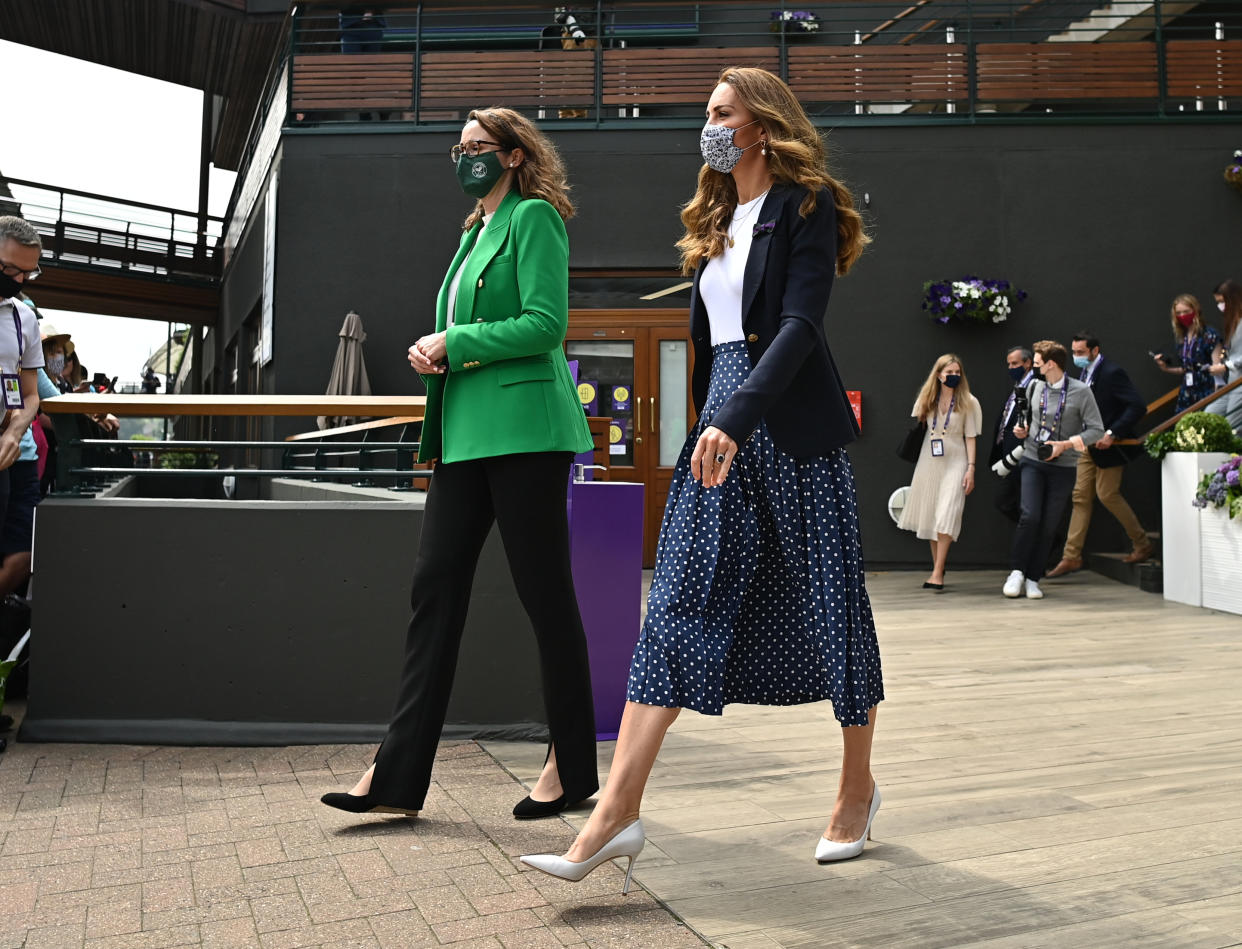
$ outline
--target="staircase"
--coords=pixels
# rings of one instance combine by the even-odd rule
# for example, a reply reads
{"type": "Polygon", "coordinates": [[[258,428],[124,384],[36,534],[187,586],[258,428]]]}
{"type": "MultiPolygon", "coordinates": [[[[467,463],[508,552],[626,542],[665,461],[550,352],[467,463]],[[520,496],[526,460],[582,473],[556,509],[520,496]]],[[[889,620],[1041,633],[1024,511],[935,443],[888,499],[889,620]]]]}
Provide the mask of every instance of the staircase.
{"type": "MultiPolygon", "coordinates": [[[[1093,11],[1086,17],[1071,24],[1063,31],[1048,38],[1049,42],[1084,42],[1130,40],[1139,39],[1145,34],[1154,31],[1156,19],[1155,4],[1149,0],[1116,0],[1093,11]]],[[[1165,0],[1160,6],[1161,21],[1167,22],[1194,9],[1199,4],[1191,0],[1165,0]]]]}
{"type": "Polygon", "coordinates": [[[1141,563],[1131,564],[1122,562],[1127,553],[1086,553],[1084,557],[1086,568],[1120,582],[1137,587],[1146,592],[1158,594],[1163,593],[1162,547],[1160,532],[1149,532],[1148,537],[1156,548],[1152,557],[1141,563]]]}

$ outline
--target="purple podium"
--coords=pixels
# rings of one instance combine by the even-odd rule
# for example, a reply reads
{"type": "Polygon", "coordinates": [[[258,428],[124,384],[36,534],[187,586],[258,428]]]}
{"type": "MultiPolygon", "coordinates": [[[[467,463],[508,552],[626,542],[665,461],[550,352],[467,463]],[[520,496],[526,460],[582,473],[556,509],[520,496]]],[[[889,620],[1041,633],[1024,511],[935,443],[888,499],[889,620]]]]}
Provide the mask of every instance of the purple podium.
{"type": "Polygon", "coordinates": [[[630,661],[640,631],[644,486],[640,483],[583,481],[570,483],[569,504],[570,550],[575,587],[588,643],[597,735],[601,741],[616,738],[625,701],[630,661]]]}

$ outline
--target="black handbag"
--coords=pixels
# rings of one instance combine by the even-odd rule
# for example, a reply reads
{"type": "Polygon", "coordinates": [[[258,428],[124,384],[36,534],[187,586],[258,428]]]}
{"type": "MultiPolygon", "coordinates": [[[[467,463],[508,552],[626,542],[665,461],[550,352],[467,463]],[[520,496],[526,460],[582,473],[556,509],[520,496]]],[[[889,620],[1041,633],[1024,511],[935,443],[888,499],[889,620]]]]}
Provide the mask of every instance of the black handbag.
{"type": "Polygon", "coordinates": [[[896,450],[898,457],[910,463],[917,463],[927,429],[927,424],[925,420],[916,423],[905,435],[896,450]]]}

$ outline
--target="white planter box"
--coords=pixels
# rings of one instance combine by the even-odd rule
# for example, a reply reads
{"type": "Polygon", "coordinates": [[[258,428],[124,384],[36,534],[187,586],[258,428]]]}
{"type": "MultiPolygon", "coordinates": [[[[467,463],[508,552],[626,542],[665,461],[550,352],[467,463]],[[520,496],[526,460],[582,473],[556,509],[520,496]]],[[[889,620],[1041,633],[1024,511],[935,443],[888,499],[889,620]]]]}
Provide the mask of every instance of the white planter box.
{"type": "Polygon", "coordinates": [[[1204,453],[1170,452],[1163,457],[1161,472],[1162,494],[1162,558],[1164,599],[1204,607],[1202,557],[1201,516],[1209,513],[1193,506],[1194,495],[1203,474],[1214,470],[1230,456],[1224,453],[1204,453]]]}
{"type": "Polygon", "coordinates": [[[1210,507],[1200,511],[1202,576],[1202,606],[1242,615],[1242,518],[1229,519],[1227,508],[1210,507]]]}

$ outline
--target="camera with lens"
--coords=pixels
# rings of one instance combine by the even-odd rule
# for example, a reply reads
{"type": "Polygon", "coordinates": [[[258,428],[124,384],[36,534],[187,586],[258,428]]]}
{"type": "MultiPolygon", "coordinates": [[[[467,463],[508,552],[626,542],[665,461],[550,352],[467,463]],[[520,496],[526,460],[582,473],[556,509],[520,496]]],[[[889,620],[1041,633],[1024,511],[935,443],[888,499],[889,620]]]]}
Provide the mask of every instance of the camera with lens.
{"type": "Polygon", "coordinates": [[[1039,460],[1044,461],[1048,460],[1051,456],[1053,452],[1053,446],[1045,442],[1046,443],[1040,443],[1037,448],[1037,456],[1039,460]]]}
{"type": "MultiPolygon", "coordinates": [[[[1014,403],[1013,416],[1015,426],[1029,427],[1030,421],[1030,404],[1026,387],[1019,383],[1014,386],[1013,391],[1014,403]]],[[[1005,477],[1018,467],[1019,462],[1025,452],[1024,444],[1019,444],[992,466],[993,472],[1000,477],[1005,477]]]]}
{"type": "Polygon", "coordinates": [[[554,17],[555,22],[562,27],[575,42],[580,44],[588,38],[568,7],[556,7],[554,17]]]}

